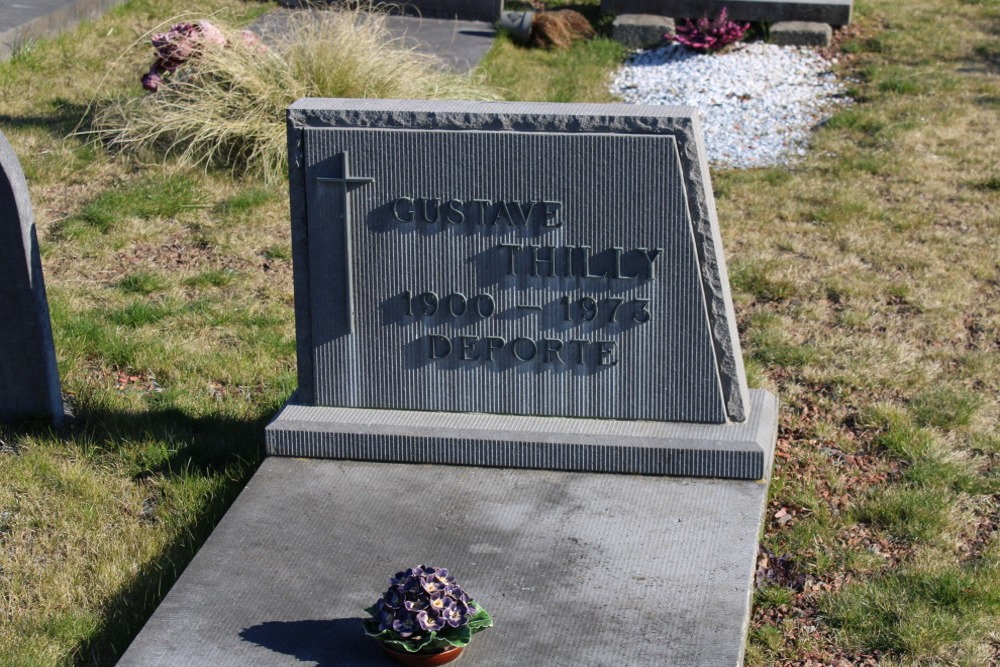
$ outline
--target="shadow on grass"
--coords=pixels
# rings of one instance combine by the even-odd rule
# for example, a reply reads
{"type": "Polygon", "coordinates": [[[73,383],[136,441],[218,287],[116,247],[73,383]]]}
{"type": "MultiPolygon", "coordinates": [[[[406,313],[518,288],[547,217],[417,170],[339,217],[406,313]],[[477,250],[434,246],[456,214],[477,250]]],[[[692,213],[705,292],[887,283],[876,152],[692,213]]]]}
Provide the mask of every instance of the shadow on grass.
{"type": "Polygon", "coordinates": [[[48,113],[43,112],[32,115],[22,115],[0,114],[0,127],[8,127],[38,129],[49,131],[54,136],[61,139],[78,131],[86,131],[90,129],[91,115],[92,110],[86,105],[60,98],[48,101],[48,107],[52,110],[48,113]]]}
{"type": "Polygon", "coordinates": [[[377,642],[365,636],[360,618],[340,618],[328,620],[270,621],[246,628],[240,632],[241,638],[280,654],[293,656],[300,661],[323,667],[356,667],[391,664],[378,648],[377,642]]]}
{"type": "Polygon", "coordinates": [[[135,573],[130,583],[103,606],[103,623],[97,632],[78,648],[73,660],[76,665],[114,665],[233,502],[262,460],[264,427],[276,408],[270,405],[261,407],[260,417],[243,419],[214,415],[194,417],[174,408],[132,414],[84,408],[78,414],[67,435],[85,441],[102,450],[116,452],[137,441],[149,440],[172,443],[168,456],[145,464],[137,462],[136,480],[157,475],[167,479],[194,474],[221,476],[220,486],[199,509],[197,515],[179,530],[176,538],[135,573]]]}

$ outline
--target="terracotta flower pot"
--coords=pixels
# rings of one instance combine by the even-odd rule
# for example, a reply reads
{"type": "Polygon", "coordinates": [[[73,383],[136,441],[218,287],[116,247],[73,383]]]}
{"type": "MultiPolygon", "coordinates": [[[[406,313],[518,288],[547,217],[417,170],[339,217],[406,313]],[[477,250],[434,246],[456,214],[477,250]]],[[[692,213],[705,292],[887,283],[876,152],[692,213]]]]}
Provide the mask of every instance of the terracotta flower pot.
{"type": "Polygon", "coordinates": [[[453,647],[437,653],[412,653],[393,650],[383,644],[382,649],[388,657],[400,664],[412,667],[429,667],[446,664],[458,659],[462,652],[464,647],[453,647]]]}

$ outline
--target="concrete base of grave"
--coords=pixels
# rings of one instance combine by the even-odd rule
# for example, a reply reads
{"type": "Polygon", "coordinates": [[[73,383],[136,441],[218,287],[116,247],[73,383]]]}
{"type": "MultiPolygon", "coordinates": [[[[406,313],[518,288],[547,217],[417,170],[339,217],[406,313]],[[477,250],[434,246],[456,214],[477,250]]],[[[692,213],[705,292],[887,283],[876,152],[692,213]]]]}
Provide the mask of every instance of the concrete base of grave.
{"type": "Polygon", "coordinates": [[[772,24],[769,30],[770,41],[780,46],[805,46],[826,47],[830,45],[832,40],[832,27],[828,24],[824,23],[797,21],[785,21],[772,24]]]}
{"type": "Polygon", "coordinates": [[[771,466],[770,452],[777,433],[777,398],[763,390],[750,390],[750,418],[743,422],[722,425],[502,415],[302,406],[291,401],[265,429],[268,455],[375,461],[443,464],[617,473],[756,479],[763,478],[771,466]]]}
{"type": "Polygon", "coordinates": [[[118,667],[293,665],[389,665],[376,641],[364,636],[360,620],[396,571],[419,563],[449,568],[463,587],[495,617],[495,627],[476,635],[462,660],[481,666],[518,665],[566,666],[595,665],[731,667],[742,663],[759,535],[767,490],[767,482],[301,459],[268,458],[124,655],[118,667]]]}
{"type": "Polygon", "coordinates": [[[628,48],[643,49],[655,47],[664,42],[667,35],[673,35],[675,31],[675,23],[673,18],[649,14],[621,14],[614,19],[612,27],[612,38],[628,48]]]}

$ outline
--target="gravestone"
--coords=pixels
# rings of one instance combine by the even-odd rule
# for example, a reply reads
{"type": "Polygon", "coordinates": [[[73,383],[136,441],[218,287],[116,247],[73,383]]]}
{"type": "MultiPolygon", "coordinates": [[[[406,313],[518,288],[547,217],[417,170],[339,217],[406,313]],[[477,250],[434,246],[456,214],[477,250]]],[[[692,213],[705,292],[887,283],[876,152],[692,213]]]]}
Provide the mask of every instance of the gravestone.
{"type": "Polygon", "coordinates": [[[0,422],[9,423],[32,418],[47,418],[59,423],[64,415],[41,264],[32,210],[25,179],[18,160],[6,138],[0,132],[0,321],[6,323],[0,329],[0,422]]]}
{"type": "Polygon", "coordinates": [[[724,7],[730,20],[772,23],[783,21],[799,21],[825,23],[835,27],[850,24],[853,0],[601,0],[601,11],[616,14],[652,14],[680,18],[717,17],[724,7]]]}
{"type": "Polygon", "coordinates": [[[692,112],[663,107],[413,102],[305,100],[290,109],[291,193],[296,285],[299,388],[296,397],[267,429],[268,453],[279,455],[597,471],[763,478],[766,446],[756,440],[749,416],[765,395],[747,391],[700,131],[692,112]]]}
{"type": "Polygon", "coordinates": [[[777,423],[777,400],[746,384],[697,111],[680,107],[354,100],[300,100],[289,109],[290,181],[299,389],[266,430],[268,457],[118,665],[384,665],[376,643],[362,634],[359,620],[394,571],[420,562],[448,567],[496,619],[496,627],[477,636],[465,655],[479,665],[736,665],[742,663],[755,563],[777,423]]]}

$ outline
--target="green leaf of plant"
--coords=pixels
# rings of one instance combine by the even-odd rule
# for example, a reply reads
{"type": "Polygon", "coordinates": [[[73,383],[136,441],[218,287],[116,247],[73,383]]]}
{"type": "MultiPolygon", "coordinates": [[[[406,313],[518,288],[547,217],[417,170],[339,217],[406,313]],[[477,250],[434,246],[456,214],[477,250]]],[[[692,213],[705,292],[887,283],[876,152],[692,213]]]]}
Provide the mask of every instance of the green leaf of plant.
{"type": "Polygon", "coordinates": [[[455,628],[447,628],[439,634],[440,638],[446,640],[448,645],[462,647],[468,645],[472,638],[473,632],[468,624],[455,628]]]}
{"type": "Polygon", "coordinates": [[[400,638],[395,632],[388,630],[381,634],[388,635],[386,638],[375,636],[386,645],[395,650],[411,653],[415,653],[425,649],[442,648],[448,646],[447,642],[441,640],[433,631],[417,640],[411,638],[405,639],[400,638]]]}
{"type": "Polygon", "coordinates": [[[389,630],[380,631],[378,622],[374,619],[363,619],[362,621],[366,634],[375,638],[379,638],[389,632],[389,630]]]}
{"type": "Polygon", "coordinates": [[[475,615],[471,616],[467,624],[473,634],[474,633],[486,628],[493,626],[493,620],[489,613],[480,605],[470,600],[476,611],[475,615]]]}

